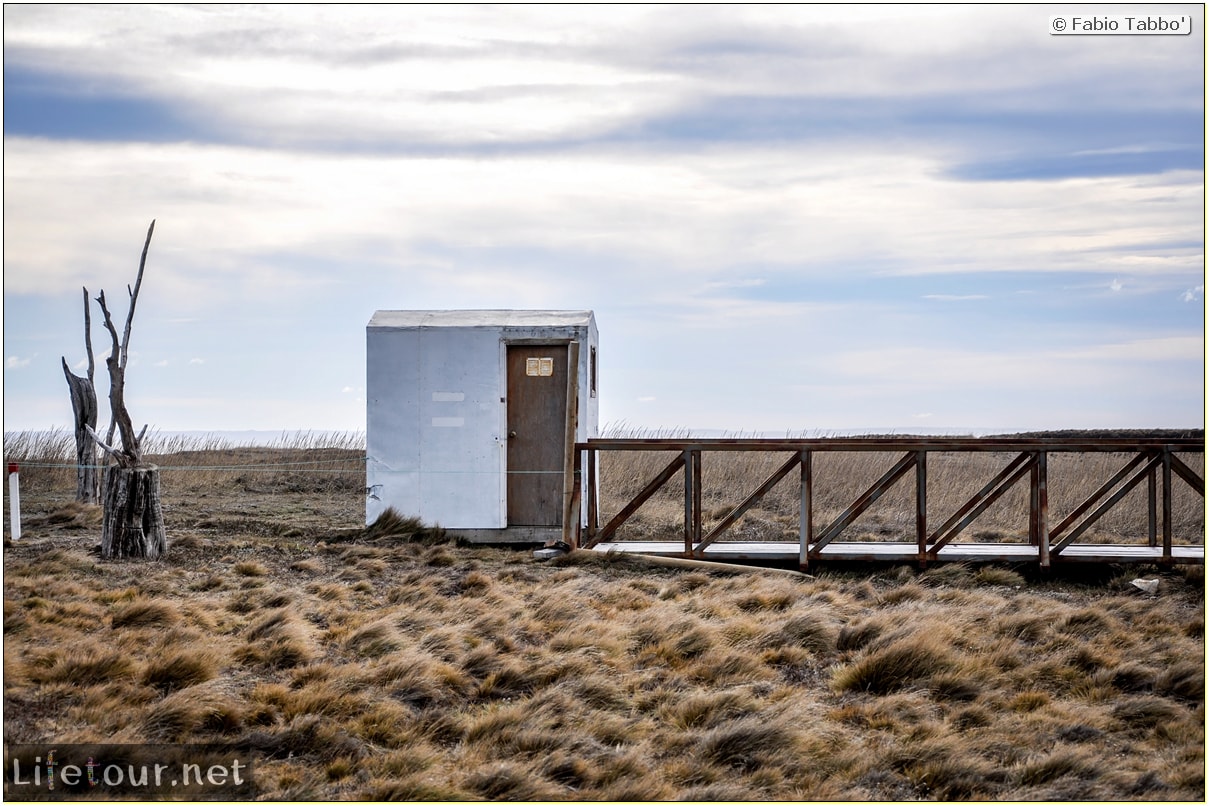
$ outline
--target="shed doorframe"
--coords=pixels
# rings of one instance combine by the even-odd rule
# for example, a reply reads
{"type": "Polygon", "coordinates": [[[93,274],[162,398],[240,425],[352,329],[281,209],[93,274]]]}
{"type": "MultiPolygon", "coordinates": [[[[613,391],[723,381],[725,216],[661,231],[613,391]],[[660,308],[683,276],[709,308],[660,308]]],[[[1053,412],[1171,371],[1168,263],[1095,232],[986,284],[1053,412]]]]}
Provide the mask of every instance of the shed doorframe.
{"type": "Polygon", "coordinates": [[[503,505],[503,520],[506,528],[529,527],[560,529],[565,516],[564,487],[564,468],[569,458],[574,456],[576,436],[567,437],[567,404],[570,396],[578,387],[578,360],[572,367],[567,359],[575,352],[570,348],[578,339],[569,336],[565,338],[534,337],[502,338],[500,344],[501,370],[503,385],[501,413],[501,432],[503,436],[501,501],[503,505]],[[513,395],[509,355],[513,348],[546,347],[559,348],[559,354],[553,363],[568,375],[559,386],[562,396],[561,405],[557,408],[562,415],[556,420],[541,425],[544,436],[563,441],[563,450],[557,463],[549,468],[542,468],[540,472],[558,473],[557,494],[553,494],[549,502],[541,506],[541,519],[550,523],[520,523],[509,502],[512,498],[513,485],[518,476],[512,470],[511,446],[514,440],[511,436],[513,395]]]}

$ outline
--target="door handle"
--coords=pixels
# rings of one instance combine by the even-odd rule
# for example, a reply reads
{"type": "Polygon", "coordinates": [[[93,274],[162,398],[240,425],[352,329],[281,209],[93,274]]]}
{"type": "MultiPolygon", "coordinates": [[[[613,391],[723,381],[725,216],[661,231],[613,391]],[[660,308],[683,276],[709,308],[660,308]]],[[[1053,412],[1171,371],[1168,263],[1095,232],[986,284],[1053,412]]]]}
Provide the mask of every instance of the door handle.
{"type": "Polygon", "coordinates": [[[517,432],[513,430],[509,432],[508,437],[510,439],[514,438],[517,436],[517,432]]]}

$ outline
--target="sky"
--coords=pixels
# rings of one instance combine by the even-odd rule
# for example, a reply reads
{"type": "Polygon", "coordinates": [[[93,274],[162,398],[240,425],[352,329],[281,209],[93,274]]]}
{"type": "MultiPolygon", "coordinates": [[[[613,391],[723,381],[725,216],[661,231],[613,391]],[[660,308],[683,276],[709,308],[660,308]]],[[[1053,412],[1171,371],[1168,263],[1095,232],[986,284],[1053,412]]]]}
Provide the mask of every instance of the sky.
{"type": "MultiPolygon", "coordinates": [[[[105,292],[120,328],[149,222],[156,221],[131,337],[125,397],[133,420],[154,430],[365,430],[365,327],[376,309],[593,309],[600,331],[600,424],[611,430],[797,434],[1203,427],[1205,416],[1205,47],[1203,6],[880,5],[526,6],[86,6],[4,4],[4,430],[70,427],[73,413],[60,361],[84,368],[83,288],[105,292]],[[1054,15],[1121,19],[1134,13],[1188,19],[1190,35],[1052,35],[1054,15]]],[[[101,360],[110,343],[91,304],[102,424],[110,385],[101,360]]]]}

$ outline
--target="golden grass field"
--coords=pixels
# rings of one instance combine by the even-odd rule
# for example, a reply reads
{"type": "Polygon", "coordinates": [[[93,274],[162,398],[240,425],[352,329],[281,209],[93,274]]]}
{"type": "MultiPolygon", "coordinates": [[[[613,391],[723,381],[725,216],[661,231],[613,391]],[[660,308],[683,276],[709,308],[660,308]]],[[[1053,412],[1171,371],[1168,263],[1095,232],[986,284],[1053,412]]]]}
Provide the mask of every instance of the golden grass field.
{"type": "MultiPolygon", "coordinates": [[[[23,540],[4,544],[6,742],[228,743],[256,754],[255,787],[260,799],[545,800],[1204,800],[1204,568],[1111,567],[1075,577],[994,566],[884,567],[820,570],[812,577],[773,572],[655,568],[622,558],[578,554],[539,563],[528,549],[462,546],[413,521],[363,530],[363,451],[350,442],[307,439],[267,448],[180,442],[159,447],[169,554],[156,564],[99,561],[99,510],[75,504],[71,468],[38,468],[37,453],[54,453],[46,439],[6,435],[6,457],[22,459],[23,540]],[[1155,595],[1129,584],[1136,577],[1160,580],[1155,595]]],[[[736,463],[705,468],[720,508],[764,477],[736,463]]],[[[740,535],[785,532],[794,513],[791,490],[745,519],[740,535]]],[[[633,536],[678,532],[675,481],[670,494],[641,511],[633,536]]],[[[879,536],[913,521],[889,495],[859,524],[879,536]]],[[[602,468],[602,487],[620,494],[646,471],[618,461],[602,468]]],[[[1203,541],[1203,501],[1178,504],[1185,542],[1203,541]]],[[[1001,513],[988,512],[977,528],[1011,537],[1019,511],[1005,503],[1001,513]]],[[[830,468],[837,487],[887,468],[881,459],[873,467],[830,468]]],[[[952,467],[943,486],[981,486],[983,469],[952,467]]],[[[1106,537],[1128,539],[1132,514],[1102,526],[1106,537]]],[[[1069,470],[1098,484],[1100,467],[1069,470]]],[[[842,507],[843,489],[819,506],[842,507]]]]}

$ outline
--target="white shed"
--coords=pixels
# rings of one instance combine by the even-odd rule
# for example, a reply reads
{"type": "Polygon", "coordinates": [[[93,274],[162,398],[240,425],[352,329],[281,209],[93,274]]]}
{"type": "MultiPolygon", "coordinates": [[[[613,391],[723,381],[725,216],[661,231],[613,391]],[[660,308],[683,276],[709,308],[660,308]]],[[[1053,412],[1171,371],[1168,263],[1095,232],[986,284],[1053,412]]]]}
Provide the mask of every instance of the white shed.
{"type": "Polygon", "coordinates": [[[367,523],[372,523],[387,506],[468,539],[485,542],[539,542],[562,536],[563,511],[570,497],[573,442],[595,437],[598,425],[597,372],[598,337],[593,311],[513,310],[390,310],[376,312],[367,326],[367,523]]]}

